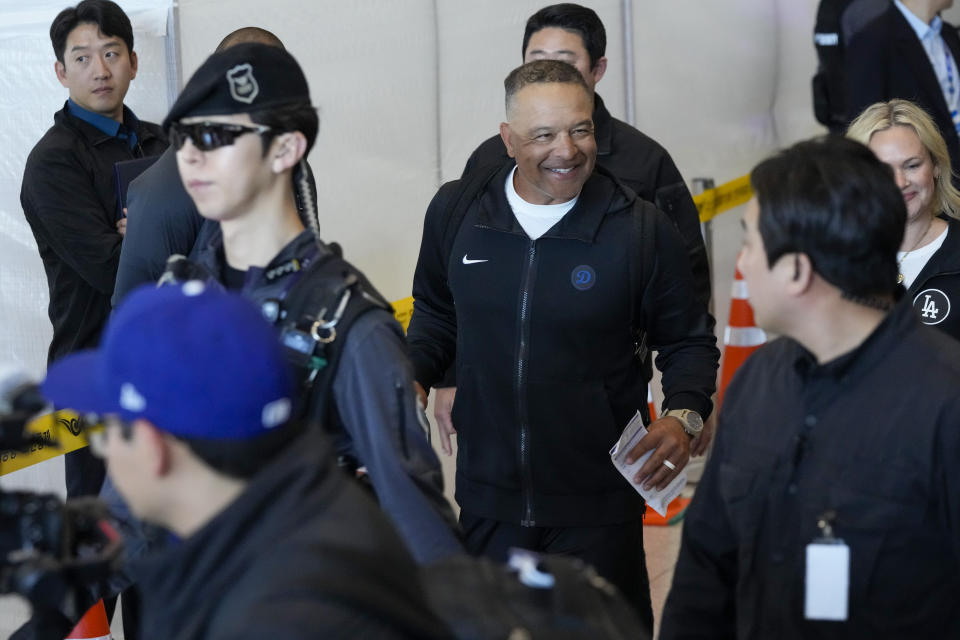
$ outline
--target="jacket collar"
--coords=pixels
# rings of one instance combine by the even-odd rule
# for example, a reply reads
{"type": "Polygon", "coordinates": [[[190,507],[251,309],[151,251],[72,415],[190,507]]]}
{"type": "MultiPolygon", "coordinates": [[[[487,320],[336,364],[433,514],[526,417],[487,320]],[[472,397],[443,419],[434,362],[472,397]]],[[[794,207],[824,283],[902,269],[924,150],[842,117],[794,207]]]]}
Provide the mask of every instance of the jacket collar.
{"type": "Polygon", "coordinates": [[[805,379],[826,377],[846,383],[847,379],[854,381],[876,365],[878,360],[889,355],[903,339],[904,333],[919,324],[909,296],[905,296],[903,288],[898,286],[898,299],[892,310],[888,313],[874,331],[859,345],[851,351],[823,364],[819,364],[811,352],[794,340],[790,339],[796,346],[794,365],[799,375],[805,379]]]}
{"type": "Polygon", "coordinates": [[[282,452],[255,475],[241,495],[191,536],[137,562],[134,568],[139,581],[149,587],[145,594],[145,623],[150,622],[161,637],[160,627],[183,631],[167,637],[200,637],[198,632],[218,605],[218,598],[208,595],[225,593],[276,539],[310,519],[310,514],[320,513],[323,504],[328,504],[341,490],[341,482],[333,465],[317,463],[331,455],[329,443],[315,429],[307,428],[305,432],[291,442],[282,452]]]}
{"type": "MultiPolygon", "coordinates": [[[[252,283],[258,283],[270,270],[287,263],[294,259],[302,260],[304,257],[315,255],[319,257],[330,253],[330,249],[325,245],[320,245],[319,254],[317,249],[318,245],[312,231],[306,229],[294,238],[264,267],[251,267],[248,271],[245,288],[252,283]]],[[[218,225],[216,230],[212,232],[206,245],[197,252],[195,261],[212,274],[217,281],[222,282],[224,269],[226,262],[224,254],[222,233],[218,225]]]]}
{"type": "Polygon", "coordinates": [[[594,131],[597,147],[598,156],[603,156],[610,155],[611,151],[612,131],[612,117],[607,109],[600,95],[594,93],[595,103],[593,115],[594,131]]]}
{"type": "Polygon", "coordinates": [[[952,218],[947,218],[948,228],[947,235],[942,246],[931,257],[915,279],[909,290],[909,295],[911,299],[917,294],[929,279],[939,275],[960,272],[960,221],[952,218]]]}
{"type": "MultiPolygon", "coordinates": [[[[607,213],[614,213],[632,206],[637,196],[619,183],[613,176],[597,164],[593,173],[584,184],[576,204],[559,222],[541,237],[548,238],[573,239],[592,244],[607,213]]],[[[525,234],[506,199],[505,182],[516,162],[511,159],[493,176],[479,196],[479,210],[477,226],[518,234],[525,234]]]]}
{"type": "MultiPolygon", "coordinates": [[[[54,114],[55,123],[67,127],[83,138],[93,147],[115,139],[115,136],[105,132],[87,121],[72,114],[69,107],[69,101],[66,101],[62,109],[54,114]]],[[[135,116],[130,109],[124,105],[124,123],[136,134],[138,141],[141,146],[149,141],[158,137],[154,132],[135,116]]]]}

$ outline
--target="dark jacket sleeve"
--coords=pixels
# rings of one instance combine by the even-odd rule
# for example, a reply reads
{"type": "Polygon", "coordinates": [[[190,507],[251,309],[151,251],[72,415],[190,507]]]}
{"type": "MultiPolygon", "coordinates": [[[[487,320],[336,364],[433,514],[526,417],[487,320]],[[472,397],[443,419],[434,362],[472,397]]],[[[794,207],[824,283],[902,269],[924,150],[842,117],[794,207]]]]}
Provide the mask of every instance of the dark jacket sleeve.
{"type": "Polygon", "coordinates": [[[388,313],[376,311],[362,315],[350,329],[333,384],[333,391],[340,419],[351,439],[359,460],[366,466],[378,499],[418,563],[430,563],[463,551],[454,531],[456,521],[451,508],[443,494],[443,480],[440,462],[427,437],[429,425],[418,408],[414,391],[412,370],[407,359],[400,328],[388,313]]]}
{"type": "Polygon", "coordinates": [[[176,165],[175,153],[170,147],[154,164],[130,184],[128,192],[128,224],[119,261],[116,285],[112,301],[114,308],[133,289],[142,284],[156,282],[164,271],[168,257],[175,254],[188,255],[193,247],[203,221],[194,204],[182,185],[176,165]]]}
{"type": "Polygon", "coordinates": [[[407,333],[407,339],[410,346],[410,359],[413,364],[415,379],[426,389],[432,387],[453,363],[456,350],[457,322],[453,299],[447,280],[447,256],[443,255],[443,238],[447,222],[450,216],[449,206],[460,183],[456,181],[444,184],[431,202],[426,213],[420,251],[413,281],[414,309],[407,333]]]}
{"type": "Polygon", "coordinates": [[[699,299],[708,305],[711,296],[711,282],[709,264],[700,224],[699,213],[688,188],[670,155],[664,150],[660,160],[653,203],[671,219],[679,232],[684,244],[699,299]]]}
{"type": "Polygon", "coordinates": [[[878,36],[884,17],[866,27],[852,39],[845,55],[844,70],[846,81],[846,117],[848,122],[852,121],[867,107],[873,103],[886,100],[889,92],[886,79],[887,59],[887,49],[891,44],[878,36]]]}
{"type": "Polygon", "coordinates": [[[693,409],[706,419],[712,409],[711,397],[716,388],[716,374],[719,357],[714,332],[714,320],[696,294],[693,279],[680,236],[666,216],[647,203],[638,200],[637,205],[648,218],[646,235],[641,251],[652,251],[653,259],[646,262],[653,267],[639,303],[651,348],[657,351],[656,365],[661,372],[665,407],[693,409]]]}
{"type": "Polygon", "coordinates": [[[715,446],[693,499],[685,515],[681,546],[672,584],[662,616],[660,636],[661,640],[687,639],[693,638],[732,639],[736,637],[734,604],[737,575],[737,541],[729,522],[721,498],[718,476],[724,463],[725,435],[728,425],[724,424],[725,411],[720,417],[715,446]]]}
{"type": "Polygon", "coordinates": [[[51,148],[40,151],[38,156],[31,155],[26,168],[21,200],[34,232],[42,235],[60,259],[96,290],[108,295],[113,291],[122,238],[115,226],[114,211],[105,211],[104,205],[95,191],[92,178],[82,167],[83,163],[64,149],[51,148]]]}

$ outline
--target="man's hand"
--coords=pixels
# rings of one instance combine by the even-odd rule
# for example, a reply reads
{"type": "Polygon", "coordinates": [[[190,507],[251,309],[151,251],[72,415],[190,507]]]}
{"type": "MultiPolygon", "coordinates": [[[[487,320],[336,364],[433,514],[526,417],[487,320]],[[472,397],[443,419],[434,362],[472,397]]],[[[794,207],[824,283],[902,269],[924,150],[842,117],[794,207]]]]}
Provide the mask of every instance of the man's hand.
{"type": "Polygon", "coordinates": [[[717,421],[716,413],[713,413],[704,423],[703,429],[699,435],[691,441],[690,450],[690,456],[694,457],[706,454],[714,435],[717,421]]]}
{"type": "MultiPolygon", "coordinates": [[[[127,225],[127,218],[125,217],[120,219],[116,222],[116,226],[117,230],[121,236],[125,236],[127,225]]],[[[126,209],[123,210],[126,211],[126,209]]]]}
{"type": "Polygon", "coordinates": [[[659,490],[663,490],[685,466],[689,462],[691,442],[680,421],[672,416],[665,416],[649,424],[647,435],[627,454],[626,461],[630,465],[649,451],[655,450],[633,478],[633,482],[638,484],[642,482],[645,491],[655,487],[659,490]],[[671,468],[663,462],[668,460],[675,468],[671,468]]]}
{"type": "Polygon", "coordinates": [[[435,388],[435,400],[434,415],[437,423],[441,446],[443,451],[447,456],[452,455],[451,435],[455,435],[456,431],[452,423],[452,410],[456,393],[456,387],[435,388]]]}

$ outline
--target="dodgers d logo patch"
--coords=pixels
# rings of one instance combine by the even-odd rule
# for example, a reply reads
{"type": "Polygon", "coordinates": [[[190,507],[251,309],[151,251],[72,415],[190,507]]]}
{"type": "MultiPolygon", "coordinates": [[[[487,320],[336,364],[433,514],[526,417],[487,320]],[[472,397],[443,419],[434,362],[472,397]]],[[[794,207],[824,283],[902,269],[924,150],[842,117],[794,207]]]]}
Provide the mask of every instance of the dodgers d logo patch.
{"type": "Polygon", "coordinates": [[[938,324],[947,318],[951,309],[951,304],[949,299],[944,292],[938,289],[928,289],[919,293],[915,298],[913,304],[915,309],[918,313],[922,322],[928,325],[934,325],[938,324]]]}
{"type": "Polygon", "coordinates": [[[252,66],[248,63],[244,63],[236,66],[229,70],[226,75],[231,95],[236,101],[248,104],[252,103],[259,93],[259,86],[252,72],[252,66]]]}
{"type": "Polygon", "coordinates": [[[596,279],[596,274],[594,269],[588,265],[579,265],[572,270],[571,277],[571,282],[574,288],[581,291],[588,290],[594,286],[596,279]]]}

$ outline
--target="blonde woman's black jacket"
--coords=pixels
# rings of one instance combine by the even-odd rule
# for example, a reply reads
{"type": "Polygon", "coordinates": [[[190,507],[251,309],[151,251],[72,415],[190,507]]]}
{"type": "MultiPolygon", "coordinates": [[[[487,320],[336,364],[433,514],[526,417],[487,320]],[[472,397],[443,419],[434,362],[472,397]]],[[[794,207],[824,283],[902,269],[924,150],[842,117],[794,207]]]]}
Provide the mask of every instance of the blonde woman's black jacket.
{"type": "Polygon", "coordinates": [[[941,248],[931,257],[907,292],[907,296],[912,300],[914,308],[923,323],[934,327],[960,340],[960,221],[948,217],[948,234],[941,248]]]}
{"type": "Polygon", "coordinates": [[[573,526],[621,522],[640,518],[642,500],[612,466],[608,451],[632,416],[646,404],[646,382],[634,350],[637,332],[645,332],[663,375],[666,407],[695,409],[704,417],[710,413],[718,357],[713,330],[714,321],[697,295],[682,239],[666,216],[600,169],[586,181],[576,206],[542,237],[533,242],[518,224],[506,200],[504,183],[514,162],[504,164],[469,203],[447,255],[443,237],[466,179],[444,184],[428,208],[413,288],[415,307],[408,334],[416,379],[427,388],[436,383],[456,355],[457,396],[452,415],[458,431],[457,499],[462,509],[476,516],[541,526],[573,526]]]}
{"type": "Polygon", "coordinates": [[[54,124],[31,151],[25,167],[20,197],[25,216],[36,240],[49,285],[49,316],[54,330],[48,356],[49,362],[76,350],[95,346],[111,308],[110,301],[116,277],[122,239],[116,228],[118,212],[114,172],[115,162],[163,153],[167,145],[159,125],[143,121],[132,122],[130,111],[125,108],[125,124],[134,125],[138,143],[132,150],[125,141],[105,133],[88,123],[71,115],[66,107],[54,115],[54,124]]]}

